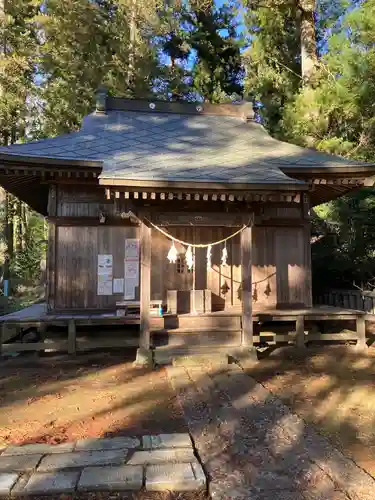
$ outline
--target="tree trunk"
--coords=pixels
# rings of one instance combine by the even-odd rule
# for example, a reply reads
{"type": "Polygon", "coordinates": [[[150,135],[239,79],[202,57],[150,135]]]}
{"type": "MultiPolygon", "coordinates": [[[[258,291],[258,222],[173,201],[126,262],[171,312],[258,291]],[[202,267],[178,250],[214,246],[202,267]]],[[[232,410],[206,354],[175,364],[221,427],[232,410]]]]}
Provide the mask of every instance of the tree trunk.
{"type": "Polygon", "coordinates": [[[313,74],[317,65],[317,54],[316,35],[314,13],[316,5],[316,0],[299,0],[300,24],[301,57],[302,78],[305,83],[309,81],[313,74]]]}

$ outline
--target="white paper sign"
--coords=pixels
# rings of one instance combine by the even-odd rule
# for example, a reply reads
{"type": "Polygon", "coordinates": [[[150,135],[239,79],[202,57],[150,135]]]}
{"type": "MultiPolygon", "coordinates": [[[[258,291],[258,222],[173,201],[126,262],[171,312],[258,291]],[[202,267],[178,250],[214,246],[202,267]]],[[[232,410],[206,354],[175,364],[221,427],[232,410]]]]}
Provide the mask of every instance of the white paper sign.
{"type": "Polygon", "coordinates": [[[109,279],[107,275],[98,275],[98,280],[97,295],[112,295],[112,280],[110,277],[109,279]]]}
{"type": "Polygon", "coordinates": [[[124,292],[124,279],[122,278],[118,279],[114,279],[113,282],[113,293],[115,294],[124,292]]]}
{"type": "Polygon", "coordinates": [[[125,242],[125,259],[126,261],[133,260],[139,260],[139,240],[137,239],[126,239],[125,242]]]}
{"type": "Polygon", "coordinates": [[[134,279],[126,279],[125,281],[125,285],[124,300],[131,300],[135,299],[135,289],[137,285],[134,279]]]}
{"type": "Polygon", "coordinates": [[[112,295],[112,290],[113,284],[112,280],[113,276],[113,255],[99,254],[98,257],[97,282],[97,295],[112,295]]]}
{"type": "Polygon", "coordinates": [[[98,257],[98,275],[101,274],[108,274],[112,275],[113,263],[113,257],[114,256],[110,255],[99,254],[98,257]]]}
{"type": "Polygon", "coordinates": [[[139,277],[139,262],[137,261],[131,262],[133,261],[125,261],[125,278],[126,280],[130,279],[135,281],[137,286],[138,285],[139,277]]]}

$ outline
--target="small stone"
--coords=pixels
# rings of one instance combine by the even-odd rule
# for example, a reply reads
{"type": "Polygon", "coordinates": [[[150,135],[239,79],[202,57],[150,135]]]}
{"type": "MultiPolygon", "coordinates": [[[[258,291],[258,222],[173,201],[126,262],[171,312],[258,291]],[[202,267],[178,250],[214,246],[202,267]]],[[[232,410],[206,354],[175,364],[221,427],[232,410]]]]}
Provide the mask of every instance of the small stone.
{"type": "Polygon", "coordinates": [[[115,437],[117,438],[94,439],[86,439],[78,440],[75,447],[75,451],[90,451],[111,450],[120,449],[135,448],[140,446],[140,440],[136,438],[130,437],[115,437]]]}
{"type": "Polygon", "coordinates": [[[204,487],[206,482],[203,471],[199,471],[200,465],[196,463],[196,467],[194,470],[191,463],[179,464],[169,464],[151,465],[146,468],[146,490],[153,491],[162,491],[166,490],[173,491],[192,491],[200,489],[204,487]]]}
{"type": "Polygon", "coordinates": [[[105,467],[88,467],[84,469],[78,484],[78,491],[93,491],[97,490],[101,491],[112,490],[141,490],[143,483],[143,466],[109,466],[105,467]]]}
{"type": "Polygon", "coordinates": [[[0,495],[9,495],[10,492],[17,480],[18,480],[19,474],[15,473],[0,473],[0,495]]]}
{"type": "Polygon", "coordinates": [[[195,461],[195,457],[192,449],[186,448],[181,449],[165,450],[138,451],[135,451],[127,461],[127,464],[132,465],[154,464],[163,463],[176,463],[181,462],[186,463],[195,461]]]}
{"type": "Polygon", "coordinates": [[[189,434],[185,433],[176,433],[172,434],[162,434],[155,436],[151,436],[151,445],[152,449],[167,448],[188,448],[192,446],[192,443],[189,434]]]}
{"type": "Polygon", "coordinates": [[[54,471],[56,472],[42,473],[36,473],[31,476],[23,491],[26,494],[42,495],[54,493],[70,493],[74,491],[80,474],[78,471],[54,471]]]}
{"type": "Polygon", "coordinates": [[[48,454],[69,452],[73,450],[74,443],[63,443],[55,445],[43,444],[34,444],[19,446],[10,446],[3,452],[2,456],[15,456],[19,455],[40,454],[48,454]]]}
{"type": "Polygon", "coordinates": [[[106,451],[77,452],[62,454],[47,455],[40,464],[38,468],[39,473],[59,469],[78,467],[83,467],[97,465],[118,465],[123,464],[128,450],[108,450],[106,451]]]}
{"type": "Polygon", "coordinates": [[[15,471],[31,471],[35,469],[43,456],[42,454],[34,454],[32,455],[27,455],[5,456],[0,456],[0,471],[8,472],[15,471]]]}

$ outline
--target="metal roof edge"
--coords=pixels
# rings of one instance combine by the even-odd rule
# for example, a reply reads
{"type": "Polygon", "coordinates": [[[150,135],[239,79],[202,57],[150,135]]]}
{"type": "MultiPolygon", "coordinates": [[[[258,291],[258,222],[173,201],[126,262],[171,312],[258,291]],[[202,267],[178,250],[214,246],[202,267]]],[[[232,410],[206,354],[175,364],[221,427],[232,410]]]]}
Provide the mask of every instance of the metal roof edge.
{"type": "Polygon", "coordinates": [[[0,163],[25,164],[39,164],[42,166],[47,166],[56,167],[61,166],[86,168],[87,167],[102,169],[103,165],[103,161],[94,160],[90,160],[62,158],[45,157],[37,156],[24,155],[9,153],[0,153],[0,163]]]}

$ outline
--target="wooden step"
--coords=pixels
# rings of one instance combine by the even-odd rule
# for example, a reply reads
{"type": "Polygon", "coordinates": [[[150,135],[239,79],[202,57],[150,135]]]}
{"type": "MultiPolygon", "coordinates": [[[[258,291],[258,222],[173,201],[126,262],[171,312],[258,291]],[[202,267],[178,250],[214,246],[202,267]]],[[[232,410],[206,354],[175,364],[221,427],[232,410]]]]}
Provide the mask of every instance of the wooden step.
{"type": "Polygon", "coordinates": [[[151,318],[151,330],[157,330],[162,329],[166,330],[179,329],[210,329],[212,330],[225,328],[233,330],[241,330],[241,316],[223,315],[167,315],[161,318],[151,318]]]}
{"type": "Polygon", "coordinates": [[[165,330],[152,333],[152,343],[156,346],[164,345],[199,346],[205,346],[209,347],[214,346],[223,346],[237,344],[241,342],[241,330],[230,330],[225,328],[212,330],[213,329],[183,329],[165,330]]]}

